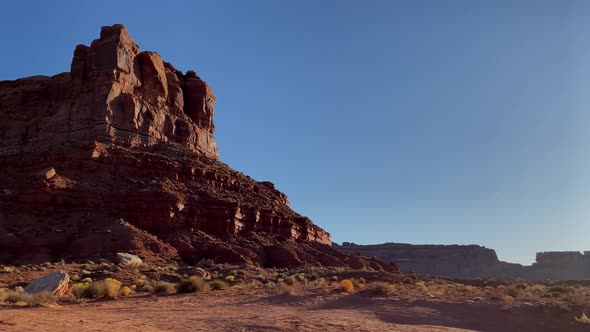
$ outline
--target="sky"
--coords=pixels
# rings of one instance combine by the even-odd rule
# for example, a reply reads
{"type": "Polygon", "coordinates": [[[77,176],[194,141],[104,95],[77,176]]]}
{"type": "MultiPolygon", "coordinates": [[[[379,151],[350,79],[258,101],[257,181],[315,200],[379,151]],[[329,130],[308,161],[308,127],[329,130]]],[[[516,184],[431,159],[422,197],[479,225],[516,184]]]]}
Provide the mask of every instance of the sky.
{"type": "Polygon", "coordinates": [[[74,47],[98,38],[101,25],[124,24],[142,50],[155,51],[182,71],[192,69],[211,85],[217,97],[214,119],[221,160],[258,180],[269,180],[289,196],[293,208],[330,232],[334,241],[367,244],[387,242],[453,244],[479,244],[496,250],[501,260],[530,264],[538,251],[590,250],[590,62],[590,1],[495,0],[321,1],[7,1],[0,12],[0,81],[41,74],[52,75],[69,70],[74,47]]]}

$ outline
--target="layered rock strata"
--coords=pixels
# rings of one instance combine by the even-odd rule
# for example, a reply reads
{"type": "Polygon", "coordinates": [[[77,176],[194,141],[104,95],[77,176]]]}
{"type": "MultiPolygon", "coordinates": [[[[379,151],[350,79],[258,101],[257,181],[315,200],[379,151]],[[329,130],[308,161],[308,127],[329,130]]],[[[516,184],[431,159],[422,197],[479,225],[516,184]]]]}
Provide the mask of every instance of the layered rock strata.
{"type": "Polygon", "coordinates": [[[170,259],[177,256],[193,261],[208,258],[239,263],[250,263],[273,266],[285,264],[278,257],[295,264],[342,266],[356,265],[362,267],[395,270],[382,262],[345,255],[331,248],[330,234],[291,209],[287,197],[268,182],[258,182],[220,162],[215,138],[213,116],[216,99],[211,88],[193,71],[182,73],[153,52],[141,51],[122,24],[102,28],[99,39],[93,41],[90,46],[77,45],[69,72],[50,77],[40,76],[0,82],[0,262],[6,263],[99,257],[115,257],[116,252],[132,252],[148,260],[170,259]]]}
{"type": "Polygon", "coordinates": [[[359,245],[345,241],[342,246],[334,245],[341,251],[352,254],[357,253],[367,256],[373,256],[384,261],[395,261],[399,266],[400,270],[405,272],[414,271],[419,274],[464,278],[481,277],[497,277],[568,280],[590,280],[590,251],[582,252],[542,252],[536,254],[536,262],[529,266],[499,261],[495,250],[475,245],[417,245],[397,243],[388,243],[373,245],[359,245]]]}

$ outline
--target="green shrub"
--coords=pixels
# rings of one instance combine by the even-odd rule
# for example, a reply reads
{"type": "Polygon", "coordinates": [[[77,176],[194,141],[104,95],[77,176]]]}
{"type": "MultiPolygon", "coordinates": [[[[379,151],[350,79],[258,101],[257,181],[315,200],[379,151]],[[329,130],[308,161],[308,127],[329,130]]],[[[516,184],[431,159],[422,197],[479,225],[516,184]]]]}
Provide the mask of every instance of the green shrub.
{"type": "Polygon", "coordinates": [[[225,277],[225,280],[229,282],[234,282],[235,278],[235,276],[233,275],[229,275],[225,277]]]}
{"type": "Polygon", "coordinates": [[[82,295],[83,298],[96,298],[101,297],[105,295],[105,284],[102,282],[93,282],[89,284],[88,284],[85,288],[82,295]]]}
{"type": "Polygon", "coordinates": [[[71,291],[75,298],[82,298],[84,297],[84,293],[88,285],[84,283],[77,283],[72,287],[71,291]]]}

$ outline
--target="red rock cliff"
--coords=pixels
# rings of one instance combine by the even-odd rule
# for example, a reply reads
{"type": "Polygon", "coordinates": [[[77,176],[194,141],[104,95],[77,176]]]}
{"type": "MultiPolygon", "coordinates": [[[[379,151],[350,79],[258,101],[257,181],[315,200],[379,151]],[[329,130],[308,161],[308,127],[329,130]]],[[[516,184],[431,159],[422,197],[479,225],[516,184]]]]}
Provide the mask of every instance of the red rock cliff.
{"type": "Polygon", "coordinates": [[[220,162],[213,133],[215,128],[213,121],[215,97],[210,87],[192,71],[183,74],[153,52],[141,51],[122,24],[102,28],[100,37],[89,46],[77,45],[69,72],[50,77],[41,76],[0,82],[0,199],[0,262],[27,262],[66,258],[109,256],[123,250],[139,252],[146,258],[168,258],[178,255],[189,260],[209,258],[225,261],[280,265],[284,263],[368,267],[382,265],[340,253],[330,247],[330,234],[290,209],[287,198],[269,182],[258,182],[220,162]]]}

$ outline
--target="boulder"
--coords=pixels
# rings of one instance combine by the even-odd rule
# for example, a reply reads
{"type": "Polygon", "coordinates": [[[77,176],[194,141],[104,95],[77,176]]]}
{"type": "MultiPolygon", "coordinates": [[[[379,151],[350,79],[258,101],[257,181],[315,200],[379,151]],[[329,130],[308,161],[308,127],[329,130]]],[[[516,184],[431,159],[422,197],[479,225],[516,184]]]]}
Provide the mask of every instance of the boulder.
{"type": "Polygon", "coordinates": [[[138,256],[127,253],[117,253],[117,259],[119,264],[125,266],[140,266],[142,263],[142,261],[138,256]]]}
{"type": "Polygon", "coordinates": [[[69,280],[70,280],[69,276],[66,272],[62,271],[55,271],[34,280],[28,285],[24,289],[25,292],[32,295],[47,292],[57,296],[62,296],[66,294],[68,290],[69,280]]]}

